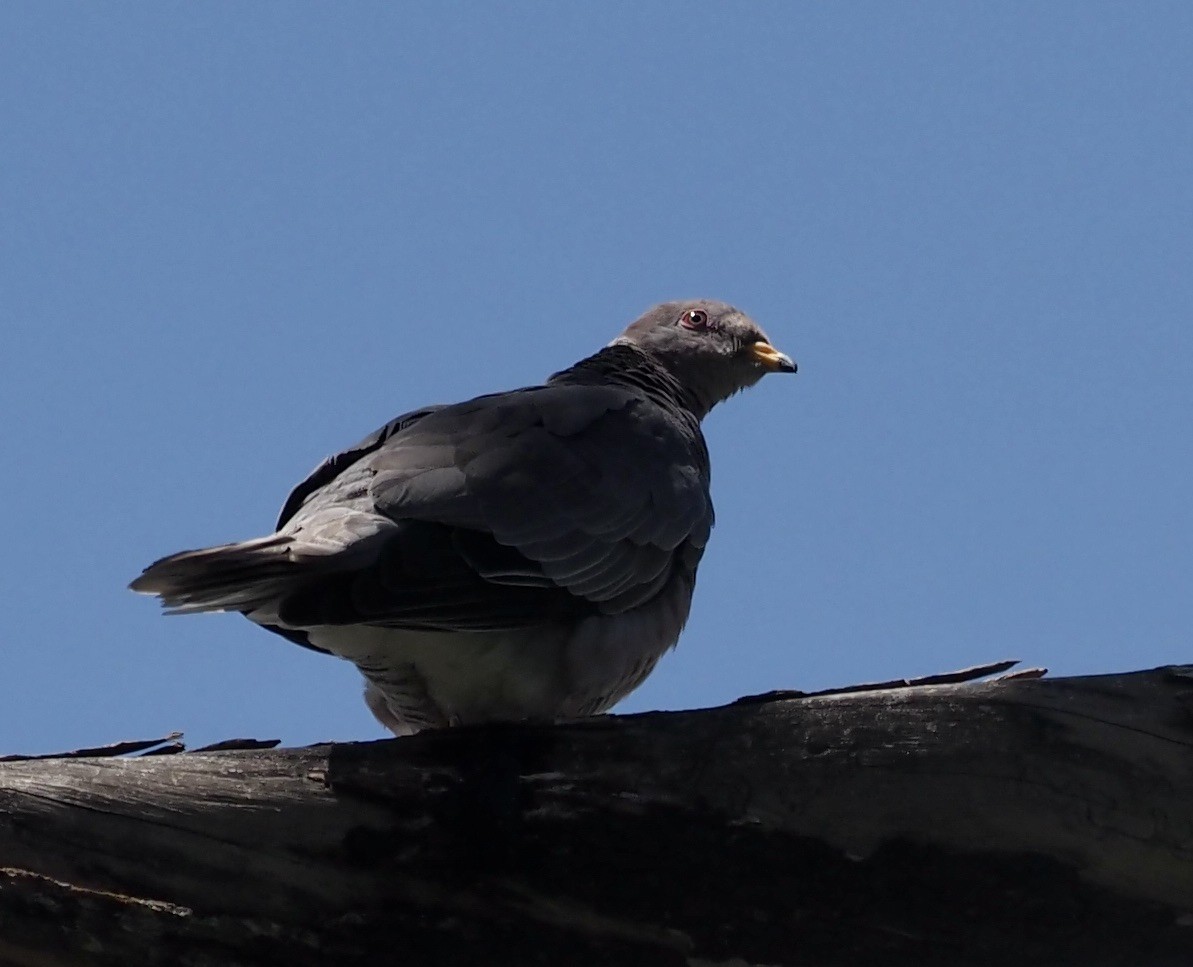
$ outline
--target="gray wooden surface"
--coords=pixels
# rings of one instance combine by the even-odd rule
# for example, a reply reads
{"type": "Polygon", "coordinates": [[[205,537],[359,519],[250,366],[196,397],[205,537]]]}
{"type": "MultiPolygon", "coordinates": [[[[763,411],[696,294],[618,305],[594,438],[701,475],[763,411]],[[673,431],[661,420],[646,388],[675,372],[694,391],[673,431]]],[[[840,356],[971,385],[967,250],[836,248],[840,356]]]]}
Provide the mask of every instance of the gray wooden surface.
{"type": "Polygon", "coordinates": [[[400,963],[405,964],[1067,964],[1145,967],[1193,964],[1193,672],[1170,668],[1120,675],[887,687],[814,696],[767,696],[716,709],[593,719],[560,726],[465,729],[362,744],[130,757],[103,756],[0,762],[0,963],[39,965],[400,963]]]}

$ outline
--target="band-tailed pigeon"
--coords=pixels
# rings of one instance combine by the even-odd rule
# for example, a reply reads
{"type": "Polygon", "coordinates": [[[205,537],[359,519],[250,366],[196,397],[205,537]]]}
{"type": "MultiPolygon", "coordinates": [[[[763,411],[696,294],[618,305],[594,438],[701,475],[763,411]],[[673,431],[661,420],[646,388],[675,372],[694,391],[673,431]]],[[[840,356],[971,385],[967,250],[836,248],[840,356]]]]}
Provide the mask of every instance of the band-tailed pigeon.
{"type": "Polygon", "coordinates": [[[365,700],[376,717],[397,735],[447,725],[506,719],[558,719],[602,712],[639,685],[677,640],[688,614],[698,565],[713,523],[708,454],[699,423],[713,405],[770,373],[797,371],[749,317],[720,301],[698,300],[657,305],[605,348],[536,386],[418,410],[398,417],[353,447],[326,460],[287,498],[274,534],[233,544],[177,553],[152,564],[130,587],[159,596],[169,614],[234,610],[294,642],[353,661],[366,678],[365,700]]]}

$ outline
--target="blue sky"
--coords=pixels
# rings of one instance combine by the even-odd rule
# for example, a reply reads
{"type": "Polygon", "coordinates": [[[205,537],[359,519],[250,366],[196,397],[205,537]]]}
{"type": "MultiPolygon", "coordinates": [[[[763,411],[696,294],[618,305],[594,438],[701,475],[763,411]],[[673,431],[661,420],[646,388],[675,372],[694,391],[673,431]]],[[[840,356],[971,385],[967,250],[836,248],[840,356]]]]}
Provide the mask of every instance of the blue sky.
{"type": "Polygon", "coordinates": [[[42,751],[184,730],[192,743],[248,734],[293,742],[378,737],[351,665],[301,650],[230,615],[167,619],[124,586],[146,563],[168,552],[267,533],[288,490],[318,461],[406,408],[536,382],[603,344],[654,301],[698,295],[727,299],[751,313],[801,368],[726,403],[707,420],[718,519],[685,637],[623,709],[694,707],[778,687],[810,688],[941,671],[1008,656],[1068,674],[1122,670],[1193,659],[1193,432],[1193,7],[1184,3],[1081,3],[873,3],[9,4],[0,9],[0,396],[4,417],[0,570],[0,751],[42,751]]]}

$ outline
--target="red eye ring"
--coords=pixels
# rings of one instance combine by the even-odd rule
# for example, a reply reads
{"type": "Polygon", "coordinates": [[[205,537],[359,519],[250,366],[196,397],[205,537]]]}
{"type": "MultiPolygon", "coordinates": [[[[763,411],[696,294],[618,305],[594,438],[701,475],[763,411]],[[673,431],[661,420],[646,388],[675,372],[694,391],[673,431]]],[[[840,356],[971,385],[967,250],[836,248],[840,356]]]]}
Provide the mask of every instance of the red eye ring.
{"type": "Polygon", "coordinates": [[[684,312],[680,318],[680,324],[689,329],[694,330],[701,330],[706,328],[708,324],[708,317],[706,312],[701,309],[692,309],[684,312]]]}

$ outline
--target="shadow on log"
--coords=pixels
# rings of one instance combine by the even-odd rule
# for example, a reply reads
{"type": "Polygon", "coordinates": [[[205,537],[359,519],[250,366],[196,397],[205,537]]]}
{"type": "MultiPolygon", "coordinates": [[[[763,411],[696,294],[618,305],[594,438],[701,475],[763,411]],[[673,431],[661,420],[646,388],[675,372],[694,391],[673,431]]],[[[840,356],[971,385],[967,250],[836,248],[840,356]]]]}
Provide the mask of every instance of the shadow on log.
{"type": "Polygon", "coordinates": [[[1122,675],[885,687],[810,696],[777,693],[714,709],[591,719],[565,725],[462,729],[370,743],[126,758],[54,758],[0,763],[0,963],[27,965],[325,965],[369,960],[400,964],[703,965],[1019,964],[1144,967],[1193,964],[1193,670],[1168,668],[1122,675]]]}

